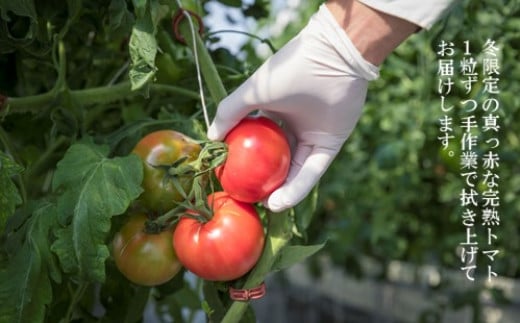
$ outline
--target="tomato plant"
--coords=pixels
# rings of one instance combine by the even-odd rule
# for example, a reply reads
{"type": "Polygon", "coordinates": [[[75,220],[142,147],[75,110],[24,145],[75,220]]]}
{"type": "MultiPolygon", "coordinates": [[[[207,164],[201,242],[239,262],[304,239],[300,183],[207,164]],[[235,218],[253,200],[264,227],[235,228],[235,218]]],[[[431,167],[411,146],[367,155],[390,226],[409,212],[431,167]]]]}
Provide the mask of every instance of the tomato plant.
{"type": "MultiPolygon", "coordinates": [[[[172,38],[172,19],[179,8],[178,1],[68,1],[61,7],[52,3],[28,0],[21,2],[0,2],[0,71],[0,129],[0,322],[148,321],[150,313],[162,311],[161,319],[182,322],[186,310],[199,311],[201,303],[212,321],[230,323],[242,320],[248,302],[231,302],[227,294],[205,294],[213,286],[225,286],[233,283],[234,288],[252,288],[259,285],[273,268],[278,270],[311,254],[299,248],[287,252],[288,258],[279,254],[290,238],[292,219],[286,214],[271,218],[266,210],[266,232],[281,233],[270,239],[256,216],[256,243],[249,244],[251,251],[245,257],[258,258],[264,239],[270,253],[255,263],[251,258],[247,267],[241,262],[242,272],[251,269],[243,280],[216,284],[198,278],[196,286],[204,285],[204,295],[180,274],[163,284],[181,264],[164,260],[171,257],[173,231],[150,234],[143,231],[146,216],[129,210],[141,210],[154,219],[147,222],[146,228],[160,227],[178,216],[175,202],[184,200],[183,190],[199,205],[200,196],[210,193],[205,177],[197,177],[196,186],[190,183],[196,164],[213,167],[221,159],[213,159],[225,144],[219,143],[206,144],[203,150],[183,133],[202,142],[205,132],[203,122],[208,123],[226,92],[244,81],[258,62],[247,62],[223,48],[208,49],[216,34],[199,35],[191,32],[186,21],[179,24],[185,45],[172,38]],[[208,107],[207,116],[201,112],[203,93],[208,107]],[[176,129],[177,133],[160,131],[156,129],[176,129]],[[154,133],[136,144],[146,133],[154,133]],[[222,319],[225,312],[230,319],[222,319]]],[[[243,6],[244,13],[257,19],[266,14],[264,2],[243,6]]],[[[186,0],[182,4],[203,16],[207,10],[206,1],[186,0]]],[[[241,211],[253,212],[250,205],[238,207],[241,211]]],[[[248,323],[255,320],[247,315],[248,323]]],[[[237,233],[228,237],[240,238],[237,233]]]]}
{"type": "Polygon", "coordinates": [[[133,149],[133,153],[137,154],[142,159],[144,172],[142,186],[144,190],[140,198],[143,204],[146,208],[160,212],[164,212],[174,207],[176,203],[182,201],[186,192],[188,192],[192,184],[193,179],[189,169],[183,168],[187,163],[196,159],[200,151],[200,146],[191,139],[183,134],[172,130],[160,130],[150,133],[141,139],[133,149]]]}
{"type": "Polygon", "coordinates": [[[227,281],[236,279],[244,275],[255,265],[259,258],[264,244],[264,231],[261,220],[254,207],[250,204],[237,201],[224,192],[216,192],[208,196],[208,202],[212,213],[211,218],[201,221],[203,215],[199,212],[191,212],[179,220],[173,235],[173,244],[180,261],[185,267],[196,275],[204,279],[214,281],[227,281]]]}
{"type": "Polygon", "coordinates": [[[164,230],[157,233],[147,232],[145,224],[147,220],[147,216],[141,212],[135,214],[131,214],[129,219],[115,235],[112,242],[112,254],[117,267],[123,275],[135,284],[146,286],[155,286],[165,283],[171,279],[179,272],[182,267],[176,256],[173,248],[171,242],[172,229],[164,230]]]}
{"type": "Polygon", "coordinates": [[[175,83],[181,79],[185,75],[185,70],[173,59],[169,53],[162,53],[156,56],[155,64],[158,69],[156,75],[158,83],[175,83]]]}
{"type": "Polygon", "coordinates": [[[228,146],[228,154],[225,162],[214,170],[224,190],[237,200],[253,203],[264,199],[285,181],[290,165],[291,156],[289,144],[283,130],[273,121],[265,117],[246,117],[228,133],[224,141],[228,146]]]}

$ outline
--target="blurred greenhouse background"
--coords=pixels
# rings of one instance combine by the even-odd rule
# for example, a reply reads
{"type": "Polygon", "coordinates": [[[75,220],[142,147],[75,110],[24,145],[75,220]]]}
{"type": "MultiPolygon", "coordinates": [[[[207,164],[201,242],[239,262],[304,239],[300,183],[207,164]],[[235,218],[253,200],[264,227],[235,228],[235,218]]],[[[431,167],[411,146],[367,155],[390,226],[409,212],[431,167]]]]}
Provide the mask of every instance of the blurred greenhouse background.
{"type": "MultiPolygon", "coordinates": [[[[309,235],[300,238],[309,243],[328,241],[325,250],[305,264],[270,278],[268,296],[255,304],[259,319],[267,318],[272,322],[515,322],[520,314],[519,270],[520,242],[520,163],[520,139],[519,135],[520,85],[520,7],[518,1],[465,1],[455,6],[448,16],[429,30],[415,34],[399,47],[381,66],[380,78],[371,83],[363,116],[354,132],[320,184],[317,211],[311,218],[311,200],[299,207],[300,221],[311,221],[309,235]],[[501,145],[495,149],[499,157],[498,177],[500,205],[497,209],[500,220],[492,229],[496,237],[492,246],[499,251],[492,261],[481,252],[476,258],[475,281],[470,281],[463,270],[461,243],[466,240],[466,230],[462,221],[463,208],[460,194],[466,183],[459,164],[461,131],[460,123],[469,115],[460,101],[476,100],[480,106],[473,113],[481,126],[484,113],[481,104],[489,97],[497,98],[500,103],[498,123],[500,127],[496,135],[501,145]],[[494,40],[498,50],[499,71],[498,94],[487,94],[480,81],[468,94],[455,75],[455,87],[446,99],[455,107],[448,112],[442,112],[439,91],[439,45],[442,40],[454,43],[454,62],[461,62],[466,44],[470,44],[473,58],[481,63],[483,56],[482,49],[487,40],[494,40]],[[454,121],[454,145],[443,151],[439,138],[441,134],[439,120],[446,115],[454,121]],[[488,281],[489,270],[497,274],[488,281]]],[[[297,32],[319,5],[319,1],[274,1],[270,17],[254,26],[235,15],[234,22],[249,31],[256,26],[255,33],[269,40],[278,49],[297,32]]],[[[255,41],[247,43],[239,52],[249,60],[270,52],[265,44],[255,41]]],[[[487,239],[480,212],[476,219],[480,249],[485,249],[487,239]]],[[[476,150],[480,159],[488,147],[482,144],[476,150]]],[[[477,134],[479,142],[489,139],[489,132],[477,134]]],[[[477,171],[481,181],[484,171],[481,166],[477,171]]],[[[479,192],[483,193],[486,187],[481,184],[479,192]]],[[[476,69],[482,73],[480,64],[476,69]]]]}

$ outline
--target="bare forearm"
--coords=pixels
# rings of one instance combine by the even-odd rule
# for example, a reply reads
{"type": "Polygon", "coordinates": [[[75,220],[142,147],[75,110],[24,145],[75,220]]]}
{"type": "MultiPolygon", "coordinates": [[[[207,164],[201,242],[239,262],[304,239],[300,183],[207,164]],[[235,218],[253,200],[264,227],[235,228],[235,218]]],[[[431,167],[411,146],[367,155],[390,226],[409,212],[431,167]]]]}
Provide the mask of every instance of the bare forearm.
{"type": "Polygon", "coordinates": [[[368,61],[375,65],[380,65],[389,54],[401,43],[412,34],[418,30],[419,26],[413,23],[397,17],[389,15],[371,8],[355,0],[329,0],[326,4],[329,10],[363,56],[368,61]]]}

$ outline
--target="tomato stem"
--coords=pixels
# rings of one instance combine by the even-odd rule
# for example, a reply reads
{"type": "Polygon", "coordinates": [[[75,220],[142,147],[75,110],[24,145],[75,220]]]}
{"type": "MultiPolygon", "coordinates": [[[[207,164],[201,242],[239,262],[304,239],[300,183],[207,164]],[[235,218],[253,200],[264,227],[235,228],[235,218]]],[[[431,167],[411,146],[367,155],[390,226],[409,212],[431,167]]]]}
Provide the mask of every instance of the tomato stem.
{"type": "Polygon", "coordinates": [[[189,163],[189,164],[195,171],[194,177],[202,175],[212,170],[224,162],[227,156],[227,145],[223,142],[217,142],[205,142],[203,147],[196,160],[189,163]]]}
{"type": "Polygon", "coordinates": [[[68,87],[66,80],[67,69],[66,58],[66,53],[65,46],[62,40],[60,39],[57,44],[58,48],[58,60],[56,64],[57,66],[57,70],[58,76],[55,85],[55,89],[60,92],[65,91],[69,88],[68,87]]]}
{"type": "Polygon", "coordinates": [[[80,284],[75,290],[70,303],[69,304],[65,318],[64,322],[70,322],[72,321],[72,317],[77,304],[81,299],[83,296],[89,285],[89,284],[85,282],[81,282],[80,284]]]}
{"type": "Polygon", "coordinates": [[[145,231],[148,233],[158,233],[163,230],[169,227],[178,221],[178,219],[185,210],[184,206],[177,206],[153,220],[147,221],[145,225],[145,231]]]}
{"type": "Polygon", "coordinates": [[[50,167],[54,164],[56,159],[60,158],[61,154],[57,154],[60,156],[56,156],[56,151],[64,145],[69,143],[70,139],[64,136],[58,136],[53,142],[49,144],[48,148],[40,155],[39,159],[35,161],[30,168],[28,168],[24,175],[26,181],[32,180],[35,176],[39,176],[50,167]]]}
{"type": "Polygon", "coordinates": [[[224,30],[219,30],[208,33],[204,36],[209,37],[211,37],[210,36],[222,33],[231,33],[244,35],[250,38],[256,39],[257,40],[267,45],[273,54],[277,51],[273,44],[272,43],[269,38],[263,38],[251,33],[243,31],[236,30],[222,29],[224,30]]]}
{"type": "MultiPolygon", "coordinates": [[[[141,95],[141,92],[131,90],[131,86],[129,81],[125,81],[114,85],[97,87],[79,90],[69,90],[70,98],[82,105],[87,105],[102,104],[124,99],[132,96],[141,95]]],[[[50,104],[60,96],[62,92],[56,88],[54,88],[48,92],[32,96],[20,97],[7,97],[2,108],[5,108],[4,115],[15,113],[36,112],[42,110],[43,106],[50,104]]],[[[197,99],[201,98],[197,92],[175,86],[163,84],[150,84],[150,94],[176,94],[185,96],[190,98],[197,99]]]]}
{"type": "MultiPolygon", "coordinates": [[[[280,251],[290,240],[292,236],[291,230],[292,226],[288,212],[277,214],[268,211],[268,227],[265,245],[261,257],[247,278],[246,282],[242,288],[249,289],[259,285],[263,282],[270,271],[280,251]]],[[[227,96],[227,94],[216,68],[198,33],[195,33],[195,42],[188,24],[181,24],[180,29],[182,35],[193,52],[196,47],[200,62],[202,74],[204,78],[211,96],[216,105],[227,96]]],[[[247,303],[234,301],[224,317],[221,323],[234,323],[240,321],[247,307],[247,303]]]]}
{"type": "Polygon", "coordinates": [[[180,25],[180,31],[185,40],[187,45],[194,51],[194,42],[198,53],[201,70],[202,75],[205,81],[211,96],[216,105],[228,95],[211,57],[199,34],[195,32],[195,43],[192,35],[189,24],[185,23],[180,25]]]}

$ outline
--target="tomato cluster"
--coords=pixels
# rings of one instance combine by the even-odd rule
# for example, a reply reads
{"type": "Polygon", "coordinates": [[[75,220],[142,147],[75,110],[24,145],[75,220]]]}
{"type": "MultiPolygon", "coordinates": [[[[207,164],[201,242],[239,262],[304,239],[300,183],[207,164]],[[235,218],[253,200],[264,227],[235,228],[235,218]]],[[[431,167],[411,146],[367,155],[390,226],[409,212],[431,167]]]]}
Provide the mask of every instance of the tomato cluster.
{"type": "Polygon", "coordinates": [[[112,253],[117,267],[124,276],[134,283],[146,286],[153,286],[162,284],[173,278],[180,270],[182,266],[178,259],[172,244],[173,229],[171,226],[157,227],[150,229],[146,226],[147,221],[174,208],[178,203],[183,201],[184,197],[191,188],[193,179],[190,173],[189,163],[197,159],[202,148],[195,141],[181,133],[171,130],[158,130],[146,135],[137,143],[132,152],[141,158],[143,169],[142,193],[138,200],[139,207],[145,211],[129,211],[127,221],[115,235],[112,244],[112,253]]]}
{"type": "Polygon", "coordinates": [[[218,281],[229,281],[239,278],[252,269],[260,257],[264,244],[264,228],[254,203],[262,201],[285,181],[291,158],[288,142],[282,130],[276,123],[265,117],[245,117],[226,137],[227,155],[225,161],[215,168],[215,175],[222,187],[222,191],[211,192],[204,203],[192,201],[203,197],[190,194],[193,183],[193,174],[201,169],[192,169],[193,163],[201,153],[201,147],[187,136],[173,130],[162,130],[153,132],[141,139],[132,151],[139,156],[143,164],[144,174],[142,185],[143,191],[138,204],[149,213],[148,217],[142,213],[130,215],[128,221],[115,236],[113,242],[113,254],[117,267],[128,279],[137,284],[151,286],[161,284],[173,278],[183,267],[205,280],[218,281]],[[160,217],[171,212],[180,203],[193,206],[185,208],[176,221],[161,222],[163,229],[152,233],[146,223],[153,222],[151,215],[160,217]]]}
{"type": "Polygon", "coordinates": [[[230,131],[224,140],[227,146],[227,156],[224,162],[215,169],[215,174],[224,191],[209,195],[208,200],[212,215],[207,222],[201,222],[191,217],[182,217],[174,233],[174,247],[181,262],[190,271],[207,280],[225,281],[237,279],[249,271],[256,263],[260,257],[264,242],[264,233],[262,224],[253,204],[264,200],[285,181],[289,169],[291,157],[289,144],[282,129],[273,121],[265,117],[246,117],[230,131]]]}

